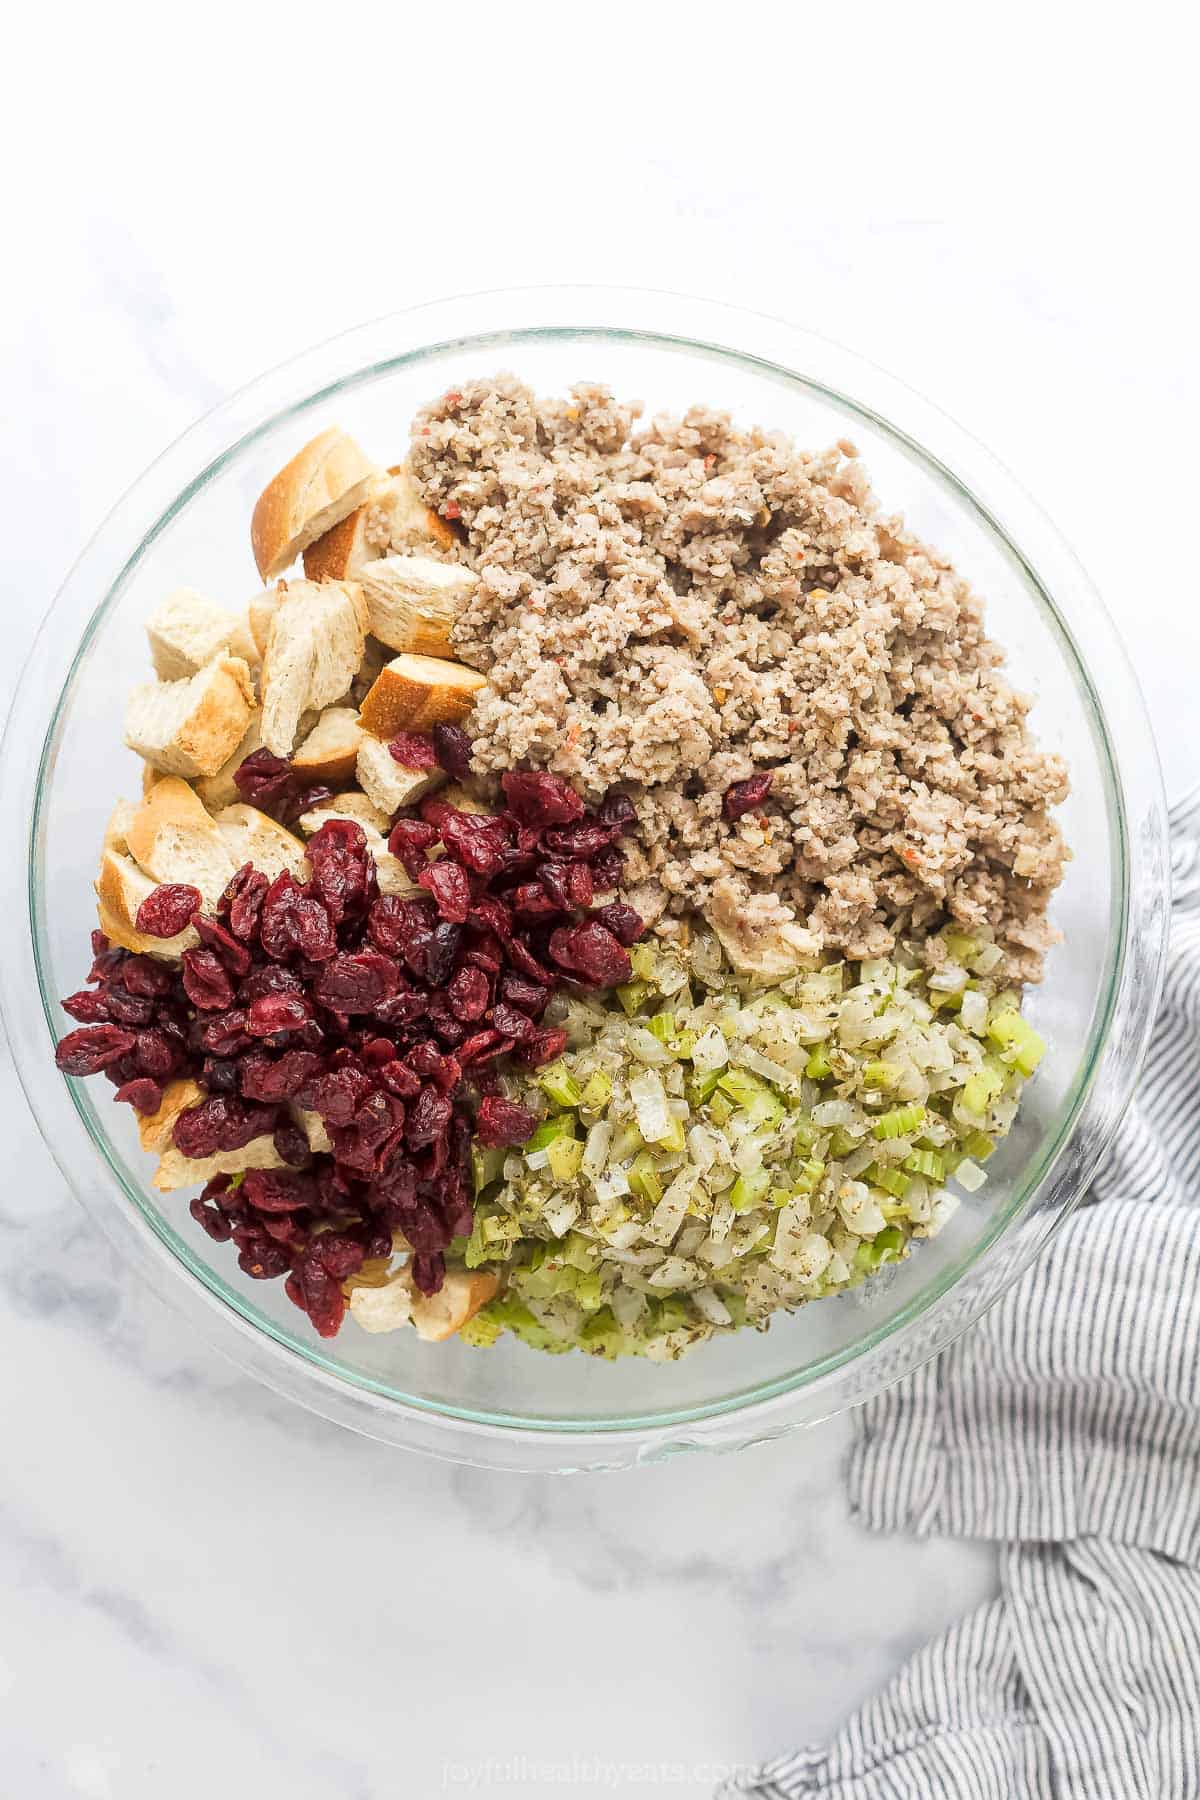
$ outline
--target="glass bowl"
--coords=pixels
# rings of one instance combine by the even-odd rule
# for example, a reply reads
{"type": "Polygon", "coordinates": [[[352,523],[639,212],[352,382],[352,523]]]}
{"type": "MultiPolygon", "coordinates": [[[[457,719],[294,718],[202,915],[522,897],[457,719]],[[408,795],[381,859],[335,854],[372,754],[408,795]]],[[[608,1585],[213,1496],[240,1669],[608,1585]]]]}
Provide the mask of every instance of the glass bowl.
{"type": "Polygon", "coordinates": [[[930,1357],[978,1316],[1040,1249],[1084,1189],[1132,1093],[1157,999],[1167,919],[1166,817],[1153,739],[1133,675],[1093,587],[1052,526],[982,446],[903,385],[834,344],[775,320],[679,296],[604,288],[506,291],[433,303],[360,328],[266,375],[195,425],[133,487],[80,558],[49,613],[17,691],[0,771],[6,842],[28,844],[28,882],[0,942],[5,1017],[19,1074],[48,1146],[89,1212],[156,1288],[243,1368],[323,1415],[381,1439],[452,1459],[516,1469],[608,1468],[704,1447],[728,1449],[787,1432],[860,1402],[930,1357]],[[253,501],[269,476],[319,429],[336,420],[383,462],[399,459],[416,405],[444,389],[507,368],[547,393],[593,378],[657,411],[704,401],[817,446],[849,435],[864,455],[880,500],[953,558],[986,599],[990,630],[1008,650],[1013,680],[1035,696],[1034,730],[1070,762],[1074,790],[1061,815],[1074,856],[1053,911],[1065,938],[1028,1005],[1051,1049],[1008,1140],[988,1164],[989,1181],[936,1240],[864,1290],[702,1347],[675,1365],[538,1355],[507,1339],[488,1352],[354,1330],[322,1343],[276,1283],[254,1283],[191,1222],[183,1195],[156,1196],[128,1108],[112,1106],[107,1084],[64,1081],[52,1066],[52,1042],[70,1025],[57,1001],[81,982],[94,920],[91,886],[105,820],[117,796],[139,792],[139,766],[120,741],[125,692],[148,666],[142,622],[167,591],[185,583],[235,605],[258,588],[247,535],[253,501]]]}

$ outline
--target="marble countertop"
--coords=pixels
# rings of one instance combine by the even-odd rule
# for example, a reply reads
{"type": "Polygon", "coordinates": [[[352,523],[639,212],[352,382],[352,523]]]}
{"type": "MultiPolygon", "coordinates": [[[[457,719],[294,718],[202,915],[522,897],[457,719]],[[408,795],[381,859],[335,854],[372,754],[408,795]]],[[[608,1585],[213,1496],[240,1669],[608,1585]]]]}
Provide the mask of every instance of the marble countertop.
{"type": "MultiPolygon", "coordinates": [[[[638,19],[638,77],[659,70],[663,91],[637,128],[613,126],[612,97],[631,81],[613,32],[599,33],[478,13],[452,80],[432,28],[403,25],[405,56],[443,78],[400,86],[386,118],[356,108],[294,183],[277,176],[313,78],[304,43],[280,51],[267,10],[245,5],[205,36],[173,41],[162,11],[127,6],[120,41],[91,13],[64,62],[51,15],[20,26],[32,82],[15,85],[0,132],[7,167],[24,171],[7,238],[36,245],[0,292],[8,632],[0,698],[64,570],[111,503],[168,439],[257,370],[357,320],[443,292],[537,280],[596,279],[704,291],[798,318],[895,369],[978,432],[1044,502],[1101,586],[1151,700],[1173,793],[1195,781],[1200,616],[1189,568],[1197,375],[1180,218],[1187,216],[1181,75],[1161,56],[1147,85],[1156,6],[1139,12],[1137,44],[1089,42],[1081,80],[1071,33],[1018,5],[1004,45],[954,10],[954,39],[868,3],[855,16],[876,52],[856,75],[852,108],[838,82],[787,82],[788,67],[838,67],[836,27],[810,24],[793,57],[757,53],[769,16],[751,3],[736,44],[618,5],[607,22],[638,19]],[[568,155],[547,154],[547,136],[569,122],[568,155]],[[1020,38],[1036,17],[1039,53],[1030,68],[1020,38]],[[1107,98],[1120,88],[1122,130],[1110,131],[1107,98]],[[41,130],[52,87],[57,138],[41,130]]],[[[991,1554],[968,1545],[896,1546],[857,1530],[841,1490],[846,1420],[730,1459],[695,1459],[612,1477],[502,1477],[410,1458],[330,1427],[239,1377],[131,1279],[87,1222],[41,1144],[6,1059],[0,1078],[8,1174],[0,1193],[0,1338],[6,1452],[0,1462],[0,1792],[17,1800],[197,1800],[223,1788],[263,1800],[417,1800],[443,1792],[706,1794],[720,1770],[825,1734],[918,1646],[993,1589],[991,1554]]],[[[364,45],[384,68],[399,12],[366,5],[347,39],[322,47],[323,94],[360,88],[364,45]]]]}

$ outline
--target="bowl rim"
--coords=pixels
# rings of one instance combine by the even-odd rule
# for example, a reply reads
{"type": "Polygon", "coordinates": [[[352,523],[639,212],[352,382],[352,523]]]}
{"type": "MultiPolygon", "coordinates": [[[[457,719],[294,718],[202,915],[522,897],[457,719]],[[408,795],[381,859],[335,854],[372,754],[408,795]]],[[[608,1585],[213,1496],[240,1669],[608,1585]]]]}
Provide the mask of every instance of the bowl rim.
{"type": "Polygon", "coordinates": [[[768,315],[656,290],[568,286],[496,290],[423,303],[343,333],[257,377],[179,436],[119,500],[71,569],[37,634],[9,719],[0,769],[3,817],[28,817],[29,891],[23,930],[0,943],[0,996],[17,1072],[44,1139],[72,1189],[161,1295],[192,1317],[210,1341],[277,1390],[367,1433],[456,1458],[527,1467],[567,1448],[596,1466],[705,1443],[745,1442],[827,1416],[837,1377],[888,1347],[877,1388],[928,1358],[969,1325],[1030,1262],[1075,1203],[1110,1139],[1133,1089],[1161,984],[1167,922],[1166,829],[1162,783],[1145,708],[1115,629],[1084,572],[1051,523],[988,450],[905,384],[828,339],[768,315]],[[44,809],[61,724],[91,638],[157,536],[218,471],[264,432],[394,368],[471,346],[590,335],[635,338],[661,349],[730,359],[859,414],[941,479],[1016,565],[1081,680],[1105,762],[1120,881],[1106,993],[1093,1021],[1090,1044],[1054,1131],[971,1248],[855,1343],[747,1390],[671,1411],[576,1420],[484,1412],[397,1392],[363,1372],[335,1368],[324,1355],[251,1309],[138,1197],[82,1083],[60,1080],[45,1052],[60,1028],[57,998],[43,980],[40,869],[44,809]],[[64,1130],[64,1098],[129,1205],[85,1190],[77,1135],[64,1130]],[[1010,1253],[969,1298],[964,1284],[1003,1239],[1010,1253]],[[1071,1162],[1066,1190],[1035,1220],[1038,1199],[1066,1160],[1071,1162]],[[1086,607],[1090,638],[1086,659],[1069,621],[1086,607]],[[934,1331],[930,1315],[953,1291],[961,1302],[934,1331]],[[1067,1157],[1094,1114],[1086,1154],[1067,1157]],[[82,630],[54,632],[65,617],[84,617],[82,630]],[[904,1337],[924,1321],[925,1334],[904,1353],[904,1337]],[[1139,846],[1138,882],[1130,880],[1134,832],[1139,846]],[[40,1000],[41,1032],[33,1024],[30,999],[40,1000]],[[31,960],[39,993],[25,993],[31,960]],[[1106,1054],[1118,1037],[1123,1051],[1116,1064],[1106,1054]],[[1093,671],[1103,668],[1104,704],[1093,671]],[[1003,521],[1015,511],[1021,536],[1003,521]],[[47,694],[56,694],[44,732],[47,694]],[[178,1280],[180,1263],[197,1281],[178,1280]]]}

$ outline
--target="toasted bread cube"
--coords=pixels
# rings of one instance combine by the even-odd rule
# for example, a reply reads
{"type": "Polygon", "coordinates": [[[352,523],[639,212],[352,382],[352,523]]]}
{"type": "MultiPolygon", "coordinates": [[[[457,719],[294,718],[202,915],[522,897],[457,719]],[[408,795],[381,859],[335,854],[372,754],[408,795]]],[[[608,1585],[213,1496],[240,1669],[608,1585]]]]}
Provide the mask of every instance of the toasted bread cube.
{"type": "Polygon", "coordinates": [[[247,663],[241,658],[221,654],[191,677],[175,681],[146,684],[135,688],[126,707],[125,743],[164,774],[192,777],[214,774],[228,759],[249,727],[256,700],[247,663]]]}
{"type": "Polygon", "coordinates": [[[389,819],[401,807],[410,806],[445,783],[445,773],[439,769],[412,770],[398,763],[391,755],[388,744],[364,732],[360,744],[356,766],[359,785],[372,803],[389,819]]]}
{"type": "Polygon", "coordinates": [[[226,807],[216,815],[215,824],[236,869],[248,862],[272,880],[286,869],[297,881],[307,881],[311,872],[302,840],[266,814],[247,804],[239,802],[226,807]]]}
{"type": "Polygon", "coordinates": [[[175,1122],[182,1112],[191,1110],[205,1099],[205,1094],[197,1082],[190,1078],[178,1078],[166,1084],[159,1107],[153,1114],[139,1116],[138,1125],[139,1137],[142,1149],[148,1152],[162,1152],[171,1144],[175,1122]]]}
{"type": "Polygon", "coordinates": [[[286,1166],[276,1150],[272,1135],[263,1135],[238,1150],[219,1152],[204,1158],[195,1159],[186,1157],[171,1142],[164,1149],[151,1184],[159,1191],[173,1191],[180,1188],[204,1184],[217,1174],[238,1174],[253,1169],[274,1169],[286,1166]]]}
{"type": "Polygon", "coordinates": [[[427,732],[437,723],[460,723],[468,716],[487,679],[464,665],[437,658],[402,653],[386,664],[361,705],[360,718],[365,730],[387,743],[403,730],[427,732]]]}
{"type": "Polygon", "coordinates": [[[276,756],[291,755],[302,715],[310,708],[318,712],[345,696],[363,659],[367,613],[361,594],[356,584],[293,582],[271,618],[261,678],[263,744],[276,756]]]}
{"type": "Polygon", "coordinates": [[[182,780],[173,776],[159,783],[143,801],[129,825],[127,835],[130,852],[142,869],[156,882],[192,884],[200,891],[207,911],[212,909],[237,868],[218,827],[192,789],[182,780]]]}
{"type": "Polygon", "coordinates": [[[198,946],[199,936],[191,925],[171,939],[162,939],[137,931],[136,920],[139,907],[158,885],[142,871],[127,853],[106,847],[95,886],[99,926],[112,944],[133,952],[150,955],[165,961],[179,961],[183,951],[198,946]]]}
{"type": "Polygon", "coordinates": [[[260,658],[246,622],[193,588],[183,587],[170,594],[151,615],[146,627],[155,672],[161,681],[187,679],[224,652],[242,658],[253,668],[260,658]]]}
{"type": "Polygon", "coordinates": [[[428,1342],[440,1342],[450,1337],[494,1296],[499,1286],[498,1277],[490,1271],[447,1268],[442,1288],[430,1296],[414,1291],[411,1308],[412,1323],[419,1337],[428,1342]]]}
{"type": "Polygon", "coordinates": [[[465,566],[417,555],[392,555],[362,565],[358,574],[370,616],[371,634],[396,652],[442,658],[452,658],[451,630],[478,587],[478,577],[465,566]]]}
{"type": "Polygon", "coordinates": [[[418,549],[427,544],[447,552],[456,541],[449,525],[427,506],[403,464],[378,482],[362,505],[314,543],[304,554],[305,574],[311,579],[345,579],[356,576],[362,564],[397,550],[418,549]]]}
{"type": "Polygon", "coordinates": [[[304,738],[292,757],[293,770],[308,783],[322,783],[335,786],[351,781],[354,777],[359,747],[363,735],[356,708],[329,706],[320,716],[312,731],[304,738]]]}
{"type": "Polygon", "coordinates": [[[251,541],[257,567],[264,581],[271,580],[288,568],[307,547],[358,508],[378,482],[379,472],[352,438],[334,426],[321,433],[301,449],[270,482],[257,501],[251,521],[251,541]]]}

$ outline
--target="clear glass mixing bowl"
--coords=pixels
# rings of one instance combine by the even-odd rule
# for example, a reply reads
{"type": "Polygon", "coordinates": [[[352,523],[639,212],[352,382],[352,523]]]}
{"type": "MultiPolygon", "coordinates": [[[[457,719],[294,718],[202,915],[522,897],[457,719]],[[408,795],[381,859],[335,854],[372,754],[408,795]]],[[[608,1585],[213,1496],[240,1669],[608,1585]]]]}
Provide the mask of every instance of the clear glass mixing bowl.
{"type": "Polygon", "coordinates": [[[810,1423],[865,1399],[933,1354],[977,1317],[1039,1250],[1081,1192],[1108,1144],[1135,1083],[1158,992],[1167,915],[1165,812],[1153,740],[1133,675],[1093,587],[1048,521],[982,446],[903,385],[830,342],[775,320],[675,295],[566,288],[501,292],[434,303],[358,329],[263,377],[192,428],[135,485],[87,548],[53,605],[17,691],[0,771],[6,843],[28,843],[28,888],[11,894],[8,928],[0,937],[5,1017],[16,1064],[49,1148],[90,1213],[157,1289],[242,1367],[320,1413],[379,1438],[453,1459],[526,1470],[612,1467],[702,1447],[730,1449],[810,1423]],[[137,793],[141,771],[120,740],[124,695],[148,664],[142,622],[164,593],[185,582],[234,605],[258,587],[247,538],[251,505],[267,478],[314,432],[336,420],[383,462],[400,458],[415,406],[441,390],[504,368],[551,393],[587,377],[658,410],[704,401],[817,446],[847,435],[857,441],[883,503],[952,557],[986,598],[990,630],[1008,648],[1014,681],[1035,695],[1034,728],[1072,767],[1073,791],[1062,820],[1075,854],[1053,912],[1066,937],[1029,1009],[1051,1048],[1009,1140],[988,1164],[989,1182],[936,1241],[861,1292],[703,1347],[676,1365],[540,1356],[506,1340],[490,1352],[346,1330],[330,1344],[319,1341],[276,1284],[254,1284],[191,1223],[183,1196],[154,1194],[129,1109],[112,1106],[107,1085],[63,1081],[51,1062],[52,1041],[69,1025],[57,998],[77,988],[88,961],[93,877],[104,821],[117,796],[137,793]]]}

